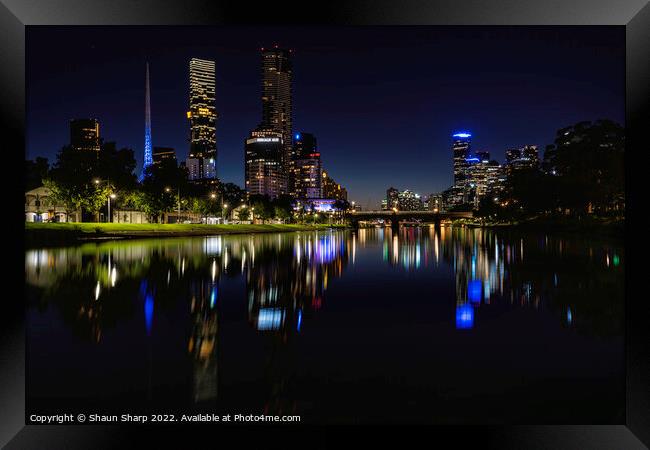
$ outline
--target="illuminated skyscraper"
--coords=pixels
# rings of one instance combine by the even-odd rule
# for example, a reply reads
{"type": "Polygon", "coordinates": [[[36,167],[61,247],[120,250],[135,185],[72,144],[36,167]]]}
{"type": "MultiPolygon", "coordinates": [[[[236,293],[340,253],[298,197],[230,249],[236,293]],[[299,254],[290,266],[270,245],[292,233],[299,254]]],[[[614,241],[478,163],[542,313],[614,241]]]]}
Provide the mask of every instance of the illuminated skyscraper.
{"type": "Polygon", "coordinates": [[[449,189],[446,202],[451,206],[463,204],[467,201],[467,176],[471,155],[470,148],[471,134],[467,132],[459,132],[452,135],[453,139],[453,161],[454,181],[453,186],[449,189]]]}
{"type": "Polygon", "coordinates": [[[471,134],[466,132],[461,132],[453,134],[454,141],[453,142],[453,158],[454,180],[454,186],[459,187],[464,187],[466,178],[467,165],[467,160],[470,156],[470,150],[471,134]]]}
{"type": "Polygon", "coordinates": [[[73,149],[77,150],[81,150],[100,151],[99,123],[97,119],[74,119],[70,121],[70,144],[73,149]]]}
{"type": "Polygon", "coordinates": [[[291,176],[292,146],[292,73],[291,50],[281,49],[276,46],[268,49],[262,48],[262,119],[261,128],[273,130],[282,134],[283,146],[281,157],[281,166],[284,174],[287,179],[287,188],[291,190],[292,184],[291,176]]]}
{"type": "Polygon", "coordinates": [[[293,154],[293,158],[291,162],[291,170],[293,183],[291,193],[293,197],[301,199],[313,199],[322,197],[322,166],[319,152],[317,148],[316,139],[314,135],[309,133],[296,133],[294,137],[293,154]]]}
{"type": "Polygon", "coordinates": [[[148,63],[146,63],[145,93],[145,130],[144,153],[144,158],[142,171],[143,173],[141,178],[144,177],[144,173],[147,167],[149,167],[153,162],[152,149],[151,126],[150,101],[149,69],[148,63]]]}
{"type": "Polygon", "coordinates": [[[216,162],[217,158],[216,135],[216,122],[217,116],[215,104],[215,61],[192,58],[189,65],[190,99],[187,115],[190,122],[190,150],[187,165],[190,180],[216,179],[216,162]]]}
{"type": "Polygon", "coordinates": [[[514,170],[523,169],[535,169],[539,168],[540,160],[539,162],[538,147],[535,145],[527,145],[518,149],[508,149],[506,152],[506,166],[508,174],[512,174],[514,170]]]}
{"type": "Polygon", "coordinates": [[[252,195],[267,195],[272,198],[286,192],[286,180],[282,173],[281,162],[281,155],[284,147],[282,137],[282,133],[269,129],[260,129],[251,132],[250,136],[245,140],[245,187],[247,192],[252,195]]]}

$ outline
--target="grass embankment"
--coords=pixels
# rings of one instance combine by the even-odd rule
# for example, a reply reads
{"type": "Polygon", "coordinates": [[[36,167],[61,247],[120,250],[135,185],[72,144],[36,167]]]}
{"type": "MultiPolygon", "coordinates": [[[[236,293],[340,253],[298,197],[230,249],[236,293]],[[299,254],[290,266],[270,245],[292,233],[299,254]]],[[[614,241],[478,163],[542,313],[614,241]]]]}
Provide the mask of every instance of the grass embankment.
{"type": "Polygon", "coordinates": [[[323,230],[333,228],[344,228],[344,225],[308,224],[237,224],[217,225],[195,224],[138,224],[106,223],[36,223],[26,222],[25,226],[26,246],[59,245],[94,239],[115,239],[161,237],[174,237],[231,234],[282,232],[323,230]]]}
{"type": "Polygon", "coordinates": [[[456,219],[451,223],[455,225],[463,225],[471,227],[502,228],[514,229],[528,231],[563,232],[624,238],[625,220],[621,218],[590,216],[586,216],[581,218],[566,216],[535,216],[532,217],[501,221],[477,218],[467,219],[456,219]]]}

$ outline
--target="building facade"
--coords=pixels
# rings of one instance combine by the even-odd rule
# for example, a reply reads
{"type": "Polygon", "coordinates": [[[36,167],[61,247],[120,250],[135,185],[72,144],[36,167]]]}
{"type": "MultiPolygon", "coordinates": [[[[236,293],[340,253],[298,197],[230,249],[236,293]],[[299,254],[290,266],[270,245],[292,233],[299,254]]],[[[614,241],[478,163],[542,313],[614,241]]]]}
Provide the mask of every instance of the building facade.
{"type": "Polygon", "coordinates": [[[152,164],[158,165],[166,161],[172,161],[175,165],[177,162],[176,154],[174,148],[166,147],[153,147],[152,158],[152,164]]]}
{"type": "Polygon", "coordinates": [[[347,190],[339,184],[332,178],[329,175],[325,170],[322,170],[322,197],[328,199],[343,200],[347,201],[348,197],[347,190]]]}
{"type": "Polygon", "coordinates": [[[281,133],[283,145],[281,157],[281,167],[287,179],[287,187],[291,189],[292,181],[291,170],[292,152],[292,75],[293,71],[291,54],[291,50],[278,48],[278,45],[271,48],[261,48],[262,62],[262,119],[261,128],[268,129],[281,133]]]}
{"type": "Polygon", "coordinates": [[[514,171],[521,169],[538,169],[540,166],[540,162],[538,148],[536,145],[527,145],[517,149],[510,149],[506,150],[506,171],[509,175],[514,171]]]}
{"type": "Polygon", "coordinates": [[[81,211],[73,211],[69,212],[65,206],[54,201],[51,197],[51,191],[47,188],[42,186],[35,189],[25,192],[25,222],[76,222],[81,220],[81,211]]]}
{"type": "Polygon", "coordinates": [[[289,181],[291,183],[290,190],[292,197],[300,199],[308,199],[321,198],[323,194],[322,185],[322,165],[315,137],[312,133],[296,133],[294,136],[294,142],[292,150],[292,156],[289,181]]]}
{"type": "Polygon", "coordinates": [[[252,131],[245,141],[245,190],[251,195],[265,195],[274,198],[286,192],[286,179],[282,170],[282,154],[284,147],[282,133],[269,129],[258,129],[252,131]]]}
{"type": "Polygon", "coordinates": [[[215,179],[217,175],[217,162],[216,125],[217,115],[215,103],[215,61],[192,58],[189,64],[189,77],[190,89],[188,118],[190,123],[190,149],[187,164],[189,180],[194,181],[208,179],[215,179]]]}
{"type": "Polygon", "coordinates": [[[398,210],[403,211],[418,211],[423,210],[423,203],[420,195],[411,191],[407,189],[399,192],[398,197],[398,210]]]}
{"type": "Polygon", "coordinates": [[[444,211],[443,198],[442,194],[435,193],[429,195],[427,199],[426,205],[426,209],[432,211],[436,212],[440,212],[444,211]]]}
{"type": "Polygon", "coordinates": [[[323,197],[322,184],[322,167],[319,153],[314,153],[302,158],[294,161],[294,197],[300,199],[314,199],[323,197]]]}
{"type": "Polygon", "coordinates": [[[97,119],[74,119],[70,121],[70,144],[73,149],[81,151],[100,151],[100,136],[99,123],[97,119]]]}
{"type": "MultiPolygon", "coordinates": [[[[399,190],[391,186],[386,192],[385,206],[385,210],[391,210],[394,208],[398,208],[399,204],[399,190]]],[[[384,208],[384,204],[382,204],[382,208],[384,208]]]]}
{"type": "Polygon", "coordinates": [[[454,175],[452,187],[448,190],[448,194],[446,200],[450,206],[459,205],[466,203],[468,198],[467,174],[471,162],[471,133],[467,132],[457,132],[452,135],[453,141],[452,145],[453,165],[453,173],[454,175]]]}

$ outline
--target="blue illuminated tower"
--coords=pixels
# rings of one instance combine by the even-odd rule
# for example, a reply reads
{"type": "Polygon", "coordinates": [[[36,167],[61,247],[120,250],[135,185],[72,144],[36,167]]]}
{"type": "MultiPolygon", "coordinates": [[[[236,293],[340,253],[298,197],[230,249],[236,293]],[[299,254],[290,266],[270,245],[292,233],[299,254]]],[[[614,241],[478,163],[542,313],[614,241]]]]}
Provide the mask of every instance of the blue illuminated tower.
{"type": "Polygon", "coordinates": [[[145,132],[144,155],[144,161],[141,178],[144,178],[145,169],[153,163],[152,151],[151,128],[150,99],[149,74],[149,66],[147,62],[146,67],[145,98],[145,132]]]}

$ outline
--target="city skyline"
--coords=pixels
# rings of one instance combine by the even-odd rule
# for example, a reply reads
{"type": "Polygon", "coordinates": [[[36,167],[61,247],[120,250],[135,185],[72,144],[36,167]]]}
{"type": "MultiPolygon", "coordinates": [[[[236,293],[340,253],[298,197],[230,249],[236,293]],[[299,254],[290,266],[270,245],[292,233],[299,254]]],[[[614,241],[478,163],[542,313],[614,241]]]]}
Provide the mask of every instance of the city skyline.
{"type": "Polygon", "coordinates": [[[184,160],[189,150],[187,123],[181,103],[187,104],[187,62],[193,57],[216,60],[216,102],[220,117],[218,174],[222,180],[243,186],[242,141],[259,121],[259,47],[276,42],[297,49],[294,58],[293,130],[317,134],[325,166],[350,192],[350,198],[365,207],[378,204],[390,184],[425,194],[442,191],[452,185],[451,133],[469,129],[475,151],[488,151],[502,163],[506,149],[538,144],[540,150],[553,141],[556,129],[580,121],[608,117],[624,125],[623,33],[602,26],[595,30],[580,30],[575,27],[518,29],[499,27],[499,31],[470,27],[443,29],[431,27],[384,29],[329,29],[320,34],[304,29],[272,29],[276,32],[246,37],[246,29],[201,29],[183,38],[173,29],[155,49],[144,46],[127,51],[126,46],[134,43],[133,34],[155,36],[160,30],[146,31],[128,28],[117,41],[108,38],[118,32],[90,27],[81,32],[89,38],[65,61],[38,52],[48,51],[44,42],[72,41],[76,30],[38,30],[28,40],[28,51],[42,56],[28,58],[28,100],[27,159],[43,155],[53,164],[56,152],[67,143],[68,119],[91,117],[99,119],[103,138],[134,149],[139,171],[143,160],[141,72],[146,60],[151,65],[153,146],[175,147],[179,160],[184,160]],[[440,58],[436,62],[454,63],[443,58],[451,50],[439,48],[451,41],[472,70],[433,75],[436,63],[417,61],[398,70],[380,57],[386,53],[399,62],[425,47],[440,58]],[[198,45],[202,35],[225,35],[240,36],[231,47],[198,45]],[[509,70],[500,66],[505,56],[511,65],[528,61],[532,55],[506,54],[517,47],[537,57],[538,65],[509,70]],[[103,55],[103,64],[84,60],[86,45],[103,55]],[[488,47],[493,58],[490,65],[471,64],[491,60],[477,55],[481,46],[488,47]],[[96,69],[117,63],[126,70],[101,72],[96,69]],[[380,70],[369,70],[365,64],[370,60],[380,70]],[[89,94],[74,97],[73,87],[89,94]],[[427,115],[428,98],[436,107],[427,115]],[[329,65],[346,69],[334,73],[329,65]],[[357,38],[344,45],[342,41],[353,36],[357,38]],[[63,74],[52,69],[64,65],[63,74]],[[525,98],[518,98],[522,91],[529,93],[525,98]],[[550,60],[558,63],[557,67],[547,65],[550,60]],[[165,43],[178,39],[176,46],[165,43]]]}

